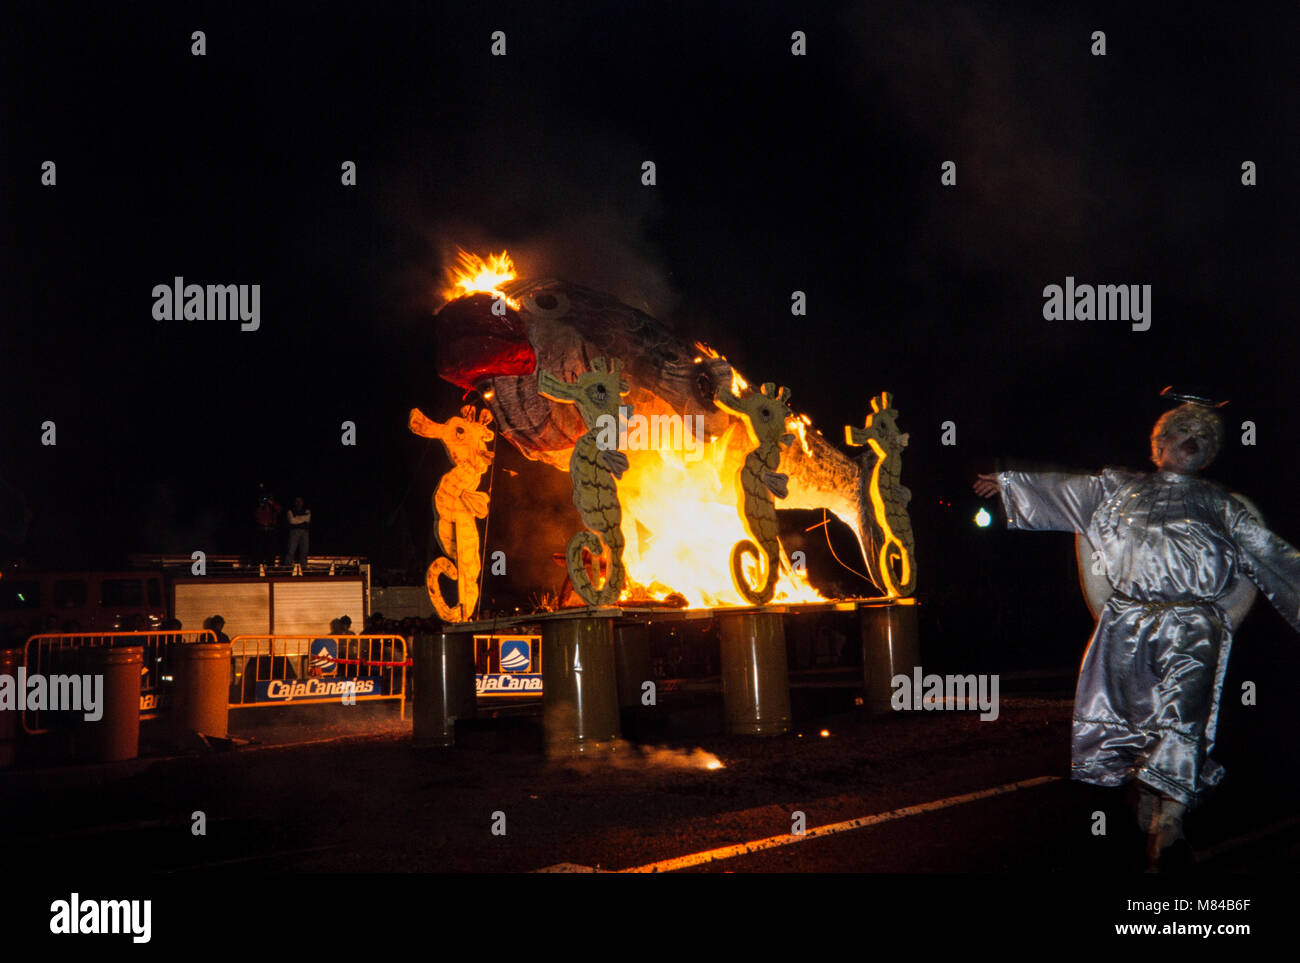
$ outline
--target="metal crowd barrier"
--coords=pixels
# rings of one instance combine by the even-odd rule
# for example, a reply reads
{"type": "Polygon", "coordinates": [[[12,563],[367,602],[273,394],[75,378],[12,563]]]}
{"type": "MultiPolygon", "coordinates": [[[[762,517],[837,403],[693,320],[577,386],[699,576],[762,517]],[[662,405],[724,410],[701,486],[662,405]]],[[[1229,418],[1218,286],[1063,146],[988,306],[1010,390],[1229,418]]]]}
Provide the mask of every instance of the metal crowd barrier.
{"type": "Polygon", "coordinates": [[[239,635],[232,638],[232,681],[229,705],[234,708],[390,700],[399,701],[401,718],[405,718],[406,686],[408,662],[406,639],[396,635],[239,635]]]}
{"type": "MultiPolygon", "coordinates": [[[[142,646],[141,697],[141,719],[153,718],[169,707],[170,687],[174,677],[171,653],[175,645],[218,642],[211,630],[180,630],[95,633],[41,634],[30,636],[26,644],[24,663],[26,678],[83,675],[83,669],[78,654],[79,650],[92,647],[142,646]]],[[[23,729],[29,734],[36,735],[48,732],[41,724],[41,709],[25,709],[22,718],[23,729]]]]}

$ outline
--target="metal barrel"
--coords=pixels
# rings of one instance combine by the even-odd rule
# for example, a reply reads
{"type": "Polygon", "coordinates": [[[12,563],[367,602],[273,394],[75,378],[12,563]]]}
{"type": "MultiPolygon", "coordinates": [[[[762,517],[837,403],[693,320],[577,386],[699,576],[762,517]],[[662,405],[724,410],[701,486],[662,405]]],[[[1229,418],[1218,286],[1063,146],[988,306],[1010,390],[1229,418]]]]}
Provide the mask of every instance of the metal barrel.
{"type": "Polygon", "coordinates": [[[728,729],[733,734],[756,735],[777,735],[790,731],[791,716],[786,644],[783,617],[780,613],[762,612],[721,613],[717,617],[720,634],[723,699],[728,729]]]}
{"type": "Polygon", "coordinates": [[[224,739],[228,734],[230,681],[231,671],[231,646],[227,643],[193,643],[174,646],[171,655],[175,674],[170,727],[174,742],[183,742],[194,732],[224,739]]]}
{"type": "Polygon", "coordinates": [[[623,709],[635,709],[641,707],[644,683],[652,678],[650,646],[650,627],[648,623],[637,622],[619,624],[615,628],[617,688],[619,706],[623,709]]]}
{"type": "Polygon", "coordinates": [[[544,726],[548,756],[559,757],[610,751],[621,737],[613,622],[608,618],[550,619],[542,623],[542,638],[544,726]]]}
{"type": "Polygon", "coordinates": [[[892,681],[897,674],[911,676],[913,669],[920,665],[917,620],[917,605],[908,601],[861,607],[859,611],[861,633],[864,694],[864,705],[871,714],[882,714],[891,711],[892,681]]]}
{"type": "Polygon", "coordinates": [[[101,699],[97,707],[98,719],[86,719],[82,713],[77,716],[79,754],[88,761],[109,762],[135,759],[139,753],[141,682],[144,647],[137,645],[128,647],[94,646],[81,650],[82,671],[91,677],[92,689],[98,689],[94,678],[102,678],[101,699]]]}
{"type": "Polygon", "coordinates": [[[454,745],[454,724],[457,719],[474,717],[476,709],[474,639],[472,633],[416,633],[413,638],[413,745],[417,747],[449,747],[454,745]]]}
{"type": "MultiPolygon", "coordinates": [[[[17,753],[17,744],[21,727],[20,713],[15,699],[14,706],[7,708],[0,708],[0,768],[7,768],[14,764],[17,753]]],[[[0,649],[0,676],[9,676],[16,688],[18,668],[22,663],[24,655],[22,648],[16,649],[0,649]]]]}

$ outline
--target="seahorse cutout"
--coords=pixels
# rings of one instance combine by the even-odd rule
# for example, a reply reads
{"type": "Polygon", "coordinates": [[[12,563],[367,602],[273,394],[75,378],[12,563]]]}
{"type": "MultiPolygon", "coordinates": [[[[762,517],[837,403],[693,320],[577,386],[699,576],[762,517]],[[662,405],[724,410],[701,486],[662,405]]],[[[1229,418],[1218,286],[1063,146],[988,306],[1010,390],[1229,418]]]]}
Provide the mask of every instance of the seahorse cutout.
{"type": "MultiPolygon", "coordinates": [[[[577,532],[570,540],[566,550],[567,569],[574,589],[589,605],[607,605],[618,601],[625,578],[622,557],[625,543],[621,527],[621,511],[616,481],[628,468],[628,456],[618,451],[620,400],[631,388],[620,376],[622,362],[617,359],[596,358],[591,361],[591,369],[571,384],[544,370],[538,373],[540,394],[552,401],[575,404],[588,430],[575,444],[570,460],[570,471],[574,502],[588,531],[577,532]],[[607,575],[602,586],[596,589],[582,558],[584,548],[597,558],[609,553],[607,575]]],[[[631,410],[629,405],[624,413],[630,418],[631,410]]]]}
{"type": "Polygon", "coordinates": [[[908,434],[899,432],[892,394],[883,391],[879,396],[871,398],[871,412],[867,415],[864,429],[846,425],[846,441],[849,445],[866,447],[861,456],[860,522],[870,544],[868,563],[871,576],[890,597],[909,596],[915,589],[916,571],[913,533],[907,508],[912,493],[901,484],[901,456],[910,439],[908,434]]]}
{"type": "Polygon", "coordinates": [[[741,418],[747,427],[751,442],[758,446],[749,452],[737,476],[738,490],[744,523],[751,540],[742,540],[733,547],[731,561],[733,582],[738,592],[752,604],[767,604],[774,597],[779,572],[780,544],[773,496],[783,498],[787,496],[788,475],[778,473],[782,445],[792,444],[794,436],[785,432],[786,420],[792,415],[787,403],[790,391],[768,382],[757,392],[740,399],[725,388],[718,388],[714,400],[724,410],[741,418]],[[746,581],[743,564],[745,554],[758,561],[761,551],[766,561],[764,582],[760,588],[751,587],[746,581]]]}
{"type": "Polygon", "coordinates": [[[488,426],[493,417],[486,407],[476,414],[473,404],[461,407],[461,415],[450,418],[445,424],[431,420],[417,409],[411,409],[408,428],[416,435],[441,440],[454,466],[441,477],[433,498],[437,542],[444,556],[433,560],[426,573],[426,584],[432,603],[440,618],[449,622],[465,621],[473,615],[478,601],[481,568],[480,543],[476,520],[488,514],[489,494],[476,490],[493,457],[486,444],[495,436],[488,426]],[[443,598],[439,575],[457,581],[458,603],[453,607],[443,598]]]}

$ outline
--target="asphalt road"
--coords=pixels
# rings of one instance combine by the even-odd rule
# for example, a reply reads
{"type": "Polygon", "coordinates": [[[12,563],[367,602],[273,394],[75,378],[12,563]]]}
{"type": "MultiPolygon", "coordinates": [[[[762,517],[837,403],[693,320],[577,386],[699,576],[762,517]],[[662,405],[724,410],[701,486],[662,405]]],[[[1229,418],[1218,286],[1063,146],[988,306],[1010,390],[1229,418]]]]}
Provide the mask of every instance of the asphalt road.
{"type": "MultiPolygon", "coordinates": [[[[235,725],[254,745],[113,764],[20,769],[0,774],[0,808],[11,831],[5,854],[15,860],[52,862],[71,871],[115,866],[192,878],[234,873],[363,872],[529,872],[548,868],[698,872],[1011,873],[1139,873],[1142,845],[1122,793],[1068,782],[1069,699],[1004,695],[998,720],[983,723],[973,711],[934,711],[871,718],[852,708],[809,717],[789,736],[755,740],[721,735],[625,745],[603,761],[547,762],[536,716],[510,716],[462,725],[453,749],[413,749],[409,721],[401,723],[386,709],[328,707],[333,715],[235,725]],[[724,768],[699,768],[704,752],[716,755],[724,768]],[[201,812],[204,834],[194,833],[201,812]]],[[[1300,822],[1293,796],[1258,759],[1239,753],[1230,779],[1211,803],[1188,818],[1188,835],[1199,857],[1188,873],[1261,872],[1300,865],[1300,822]]],[[[685,699],[655,710],[687,718],[710,710],[685,699]]],[[[641,735],[672,735],[677,726],[646,724],[641,735]]]]}

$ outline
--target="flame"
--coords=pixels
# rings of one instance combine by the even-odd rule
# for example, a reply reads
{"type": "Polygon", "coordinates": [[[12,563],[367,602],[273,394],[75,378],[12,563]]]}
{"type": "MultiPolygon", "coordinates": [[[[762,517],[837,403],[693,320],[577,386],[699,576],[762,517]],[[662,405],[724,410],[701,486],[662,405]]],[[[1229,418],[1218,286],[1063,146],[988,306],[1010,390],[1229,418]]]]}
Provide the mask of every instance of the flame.
{"type": "MultiPolygon", "coordinates": [[[[666,431],[660,434],[657,448],[626,451],[630,466],[617,485],[623,510],[624,564],[629,578],[621,600],[634,605],[639,600],[662,600],[675,593],[685,598],[690,608],[749,605],[734,588],[729,561],[736,542],[749,538],[741,516],[738,474],[750,446],[741,421],[733,420],[721,436],[696,442],[666,431]]],[[[793,571],[783,553],[774,602],[820,601],[823,597],[808,583],[805,573],[793,571]]],[[[751,585],[760,584],[766,573],[752,569],[746,572],[751,585]]]]}
{"type": "MultiPolygon", "coordinates": [[[[730,388],[732,394],[739,395],[744,393],[750,387],[747,381],[733,366],[730,388]]],[[[702,354],[694,360],[698,363],[705,358],[726,360],[720,353],[704,342],[695,342],[695,348],[702,354]]]]}
{"type": "Polygon", "coordinates": [[[457,262],[449,271],[448,286],[443,295],[449,301],[474,293],[489,293],[501,297],[512,309],[519,310],[520,302],[498,291],[499,286],[517,277],[515,266],[509,254],[504,250],[499,254],[488,253],[487,260],[458,248],[457,262]]]}
{"type": "Polygon", "coordinates": [[[796,415],[787,420],[787,427],[796,437],[805,455],[812,457],[812,450],[807,439],[807,431],[811,426],[811,419],[806,415],[796,415]]]}
{"type": "Polygon", "coordinates": [[[880,488],[880,473],[887,456],[883,447],[873,438],[867,441],[877,457],[869,482],[868,491],[875,519],[883,534],[879,551],[878,564],[885,583],[883,587],[887,596],[894,598],[901,596],[898,587],[895,583],[890,563],[890,554],[896,551],[901,559],[902,570],[899,582],[905,585],[910,579],[911,558],[906,548],[891,529],[880,488]]]}

